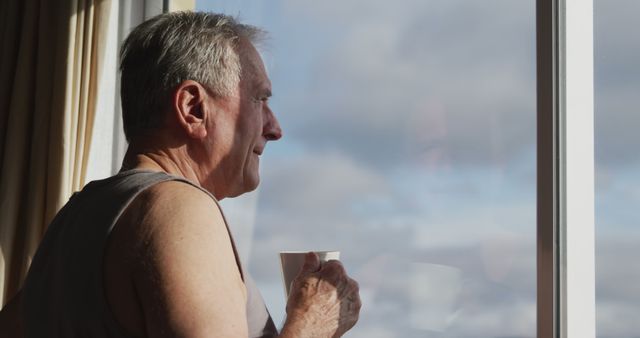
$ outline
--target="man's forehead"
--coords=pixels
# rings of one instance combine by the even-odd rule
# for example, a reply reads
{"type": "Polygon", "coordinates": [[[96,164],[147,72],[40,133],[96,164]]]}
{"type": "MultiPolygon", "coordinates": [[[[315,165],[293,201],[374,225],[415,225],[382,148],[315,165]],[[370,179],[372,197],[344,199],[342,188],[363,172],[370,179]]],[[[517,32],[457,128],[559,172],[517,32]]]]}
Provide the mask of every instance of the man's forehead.
{"type": "Polygon", "coordinates": [[[250,65],[259,69],[264,69],[264,65],[262,59],[262,57],[256,47],[246,38],[241,38],[238,45],[238,50],[240,57],[242,63],[250,65]]]}
{"type": "Polygon", "coordinates": [[[252,43],[245,38],[240,40],[238,52],[239,52],[244,75],[248,75],[246,79],[249,79],[262,90],[268,91],[270,96],[271,92],[271,82],[267,74],[261,55],[252,43]]]}

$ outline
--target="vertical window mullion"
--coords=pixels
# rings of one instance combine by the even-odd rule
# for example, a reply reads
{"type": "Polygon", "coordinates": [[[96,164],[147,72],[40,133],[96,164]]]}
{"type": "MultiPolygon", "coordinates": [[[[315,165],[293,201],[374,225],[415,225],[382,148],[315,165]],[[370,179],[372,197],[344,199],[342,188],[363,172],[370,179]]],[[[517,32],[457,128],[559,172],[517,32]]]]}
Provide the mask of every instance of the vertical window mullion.
{"type": "Polygon", "coordinates": [[[559,102],[558,97],[559,80],[558,67],[558,0],[537,0],[536,4],[537,56],[537,338],[544,338],[559,337],[558,330],[558,302],[559,268],[557,251],[559,222],[558,201],[558,131],[559,102]]]}
{"type": "Polygon", "coordinates": [[[537,218],[538,238],[538,337],[588,338],[595,337],[594,183],[593,92],[593,0],[537,0],[537,64],[538,114],[537,118],[538,174],[537,218]]]}
{"type": "Polygon", "coordinates": [[[563,279],[561,293],[565,326],[563,329],[564,337],[573,338],[595,338],[595,268],[594,197],[594,121],[593,50],[593,0],[564,0],[564,47],[561,51],[564,61],[562,67],[564,98],[562,108],[563,125],[561,129],[562,137],[562,197],[560,201],[563,215],[561,220],[563,257],[561,266],[563,279]]]}

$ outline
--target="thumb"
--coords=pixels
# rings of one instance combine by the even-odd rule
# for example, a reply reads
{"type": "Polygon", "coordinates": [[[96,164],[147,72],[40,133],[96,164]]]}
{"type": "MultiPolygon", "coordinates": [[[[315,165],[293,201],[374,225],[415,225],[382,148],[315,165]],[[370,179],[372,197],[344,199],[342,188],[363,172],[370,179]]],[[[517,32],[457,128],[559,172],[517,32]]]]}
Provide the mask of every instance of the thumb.
{"type": "Polygon", "coordinates": [[[305,260],[301,270],[301,272],[316,272],[320,270],[320,260],[317,254],[313,252],[310,252],[305,255],[305,260]]]}

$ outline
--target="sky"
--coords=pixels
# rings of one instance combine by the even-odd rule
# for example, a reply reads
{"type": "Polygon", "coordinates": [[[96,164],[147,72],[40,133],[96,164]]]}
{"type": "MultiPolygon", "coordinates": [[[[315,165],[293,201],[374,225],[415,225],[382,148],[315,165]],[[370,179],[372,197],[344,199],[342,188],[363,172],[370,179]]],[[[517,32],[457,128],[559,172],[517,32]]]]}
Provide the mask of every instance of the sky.
{"type": "MultiPolygon", "coordinates": [[[[255,192],[223,204],[246,264],[259,285],[277,324],[284,317],[284,296],[277,253],[283,250],[339,250],[349,272],[360,282],[364,306],[359,324],[346,337],[535,337],[535,1],[509,0],[472,1],[454,0],[355,1],[345,0],[197,1],[197,8],[230,14],[269,31],[270,37],[260,48],[274,86],[271,104],[284,129],[284,139],[268,145],[261,161],[261,187],[255,192]]],[[[635,209],[640,200],[638,116],[640,79],[640,47],[634,15],[640,10],[640,2],[629,0],[595,0],[596,241],[597,337],[639,337],[640,267],[635,260],[640,242],[635,209]]]]}

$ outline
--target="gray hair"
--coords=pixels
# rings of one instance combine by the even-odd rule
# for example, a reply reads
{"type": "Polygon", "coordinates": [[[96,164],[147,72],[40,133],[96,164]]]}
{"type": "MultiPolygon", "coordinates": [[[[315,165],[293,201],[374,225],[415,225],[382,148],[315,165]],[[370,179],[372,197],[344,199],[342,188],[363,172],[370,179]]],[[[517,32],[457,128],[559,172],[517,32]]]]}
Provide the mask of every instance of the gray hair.
{"type": "Polygon", "coordinates": [[[139,25],[129,34],[120,51],[121,93],[123,122],[125,135],[129,142],[143,131],[161,126],[170,101],[172,91],[185,80],[194,80],[206,86],[216,95],[225,96],[231,95],[239,82],[241,74],[241,64],[237,49],[240,38],[246,38],[253,43],[259,42],[265,32],[253,26],[242,24],[232,17],[221,14],[198,12],[173,12],[159,15],[139,25]]]}

